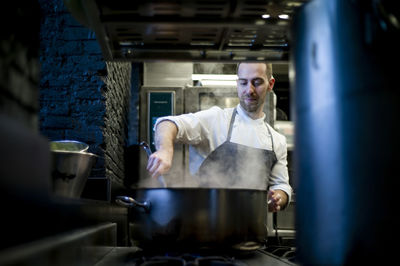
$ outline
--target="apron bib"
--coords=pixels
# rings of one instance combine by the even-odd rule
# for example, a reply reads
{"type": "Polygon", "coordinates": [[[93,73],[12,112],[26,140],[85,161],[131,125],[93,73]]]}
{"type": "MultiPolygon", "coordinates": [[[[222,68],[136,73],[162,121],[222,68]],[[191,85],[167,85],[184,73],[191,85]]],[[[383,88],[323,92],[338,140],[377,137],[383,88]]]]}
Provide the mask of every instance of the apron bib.
{"type": "Polygon", "coordinates": [[[204,187],[212,187],[254,189],[261,189],[266,190],[268,187],[268,181],[272,168],[277,161],[276,155],[273,149],[273,139],[269,128],[267,128],[271,137],[272,150],[267,150],[245,146],[240,144],[232,143],[231,140],[232,131],[237,111],[235,107],[230,122],[227,140],[208,155],[199,168],[198,174],[200,185],[204,187]]]}

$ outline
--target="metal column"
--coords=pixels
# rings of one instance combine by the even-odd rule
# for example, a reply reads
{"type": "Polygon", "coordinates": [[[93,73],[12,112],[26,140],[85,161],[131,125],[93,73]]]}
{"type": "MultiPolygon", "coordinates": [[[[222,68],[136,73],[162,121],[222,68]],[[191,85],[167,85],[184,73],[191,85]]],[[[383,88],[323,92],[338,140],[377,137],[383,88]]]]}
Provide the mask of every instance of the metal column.
{"type": "Polygon", "coordinates": [[[393,252],[395,242],[398,237],[398,222],[395,216],[398,209],[398,170],[396,158],[399,151],[400,132],[397,125],[400,103],[397,66],[400,57],[399,46],[399,31],[386,14],[395,10],[390,8],[388,1],[314,0],[303,6],[293,23],[293,51],[291,59],[291,72],[296,133],[295,146],[295,161],[298,184],[296,222],[299,260],[306,265],[311,264],[332,264],[339,265],[363,262],[390,260],[389,252],[393,252]],[[394,62],[394,69],[389,63],[394,62]]]}

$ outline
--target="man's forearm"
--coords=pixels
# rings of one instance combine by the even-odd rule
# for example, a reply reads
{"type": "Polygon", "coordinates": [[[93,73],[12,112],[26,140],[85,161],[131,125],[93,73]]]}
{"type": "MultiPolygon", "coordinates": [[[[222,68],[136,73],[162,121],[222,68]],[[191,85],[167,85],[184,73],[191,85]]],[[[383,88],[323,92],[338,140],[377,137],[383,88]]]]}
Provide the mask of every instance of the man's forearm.
{"type": "Polygon", "coordinates": [[[177,134],[178,131],[176,125],[172,122],[168,120],[164,120],[157,125],[155,132],[155,146],[157,150],[164,149],[162,150],[167,150],[171,152],[173,152],[173,147],[177,134]]]}
{"type": "Polygon", "coordinates": [[[157,125],[155,132],[155,145],[157,150],[151,154],[148,161],[147,168],[152,177],[157,177],[163,175],[169,171],[172,165],[173,154],[174,150],[174,141],[176,137],[177,133],[177,127],[173,122],[169,121],[163,121],[157,125]]]}

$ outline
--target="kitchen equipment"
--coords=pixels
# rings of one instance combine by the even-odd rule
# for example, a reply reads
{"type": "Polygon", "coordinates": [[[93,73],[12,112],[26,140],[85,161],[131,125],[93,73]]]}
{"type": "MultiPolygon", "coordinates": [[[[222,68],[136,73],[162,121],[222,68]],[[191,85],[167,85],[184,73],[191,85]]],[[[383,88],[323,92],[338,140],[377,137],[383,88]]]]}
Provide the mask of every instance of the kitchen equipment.
{"type": "Polygon", "coordinates": [[[172,60],[177,61],[235,61],[250,60],[254,61],[275,60],[288,60],[289,52],[288,28],[296,9],[309,0],[261,1],[232,0],[228,1],[134,1],[128,5],[125,1],[101,1],[63,0],[71,3],[65,5],[78,21],[95,32],[104,57],[106,61],[119,60],[144,61],[172,60]]]}
{"type": "Polygon", "coordinates": [[[97,157],[97,155],[90,153],[85,152],[52,150],[51,153],[53,161],[52,170],[53,191],[55,195],[66,197],[78,198],[80,197],[88,177],[95,162],[97,157]]]}
{"type": "Polygon", "coordinates": [[[263,244],[267,236],[267,192],[263,190],[235,189],[195,188],[152,188],[148,189],[137,189],[130,191],[129,196],[117,196],[116,203],[130,208],[129,219],[130,238],[133,244],[144,248],[148,247],[164,249],[207,248],[246,250],[255,250],[263,244]]]}
{"type": "Polygon", "coordinates": [[[95,266],[106,266],[111,265],[115,266],[134,265],[140,266],[159,265],[197,265],[240,266],[296,266],[300,264],[295,264],[295,251],[288,247],[275,247],[269,250],[261,249],[250,252],[217,251],[205,250],[189,252],[165,252],[153,250],[142,250],[136,247],[115,247],[110,252],[107,248],[107,253],[95,266]]]}
{"type": "MultiPolygon", "coordinates": [[[[178,115],[183,113],[183,87],[140,87],[140,118],[139,133],[140,139],[147,142],[151,150],[155,150],[153,136],[154,132],[153,129],[157,118],[170,115],[178,115]]],[[[185,181],[184,169],[182,166],[184,162],[183,151],[184,147],[183,144],[176,143],[174,146],[174,154],[171,168],[168,173],[163,176],[168,182],[169,187],[184,183],[185,181]]],[[[153,180],[149,180],[149,174],[146,168],[148,159],[146,154],[140,151],[139,156],[139,187],[159,187],[159,182],[150,182],[153,180]]],[[[143,69],[144,73],[143,81],[145,85],[150,82],[150,78],[154,78],[163,82],[167,80],[167,76],[162,75],[158,75],[159,71],[173,68],[173,65],[169,66],[164,65],[162,69],[157,67],[151,67],[146,64],[143,69]],[[153,73],[152,76],[148,73],[153,73]]],[[[176,76],[179,74],[166,71],[172,75],[176,76]]],[[[184,69],[179,66],[179,70],[184,69]]]]}
{"type": "MultiPolygon", "coordinates": [[[[231,108],[237,106],[239,102],[238,94],[236,85],[234,86],[201,86],[185,87],[184,92],[184,113],[198,112],[199,111],[208,109],[214,106],[218,106],[221,108],[231,108]]],[[[270,125],[274,125],[274,120],[273,115],[275,107],[275,103],[276,95],[272,92],[268,92],[266,100],[263,111],[267,115],[266,120],[270,125]]]]}
{"type": "Polygon", "coordinates": [[[88,150],[89,146],[89,145],[83,142],[78,141],[74,140],[58,140],[56,141],[51,141],[50,144],[50,149],[53,151],[70,151],[85,152],[88,150]]]}
{"type": "MultiPolygon", "coordinates": [[[[149,146],[146,142],[142,141],[140,144],[144,149],[146,152],[148,159],[151,156],[152,152],[149,146]]],[[[158,180],[162,186],[162,187],[166,188],[167,186],[167,185],[163,176],[159,176],[158,179],[158,180]]]]}

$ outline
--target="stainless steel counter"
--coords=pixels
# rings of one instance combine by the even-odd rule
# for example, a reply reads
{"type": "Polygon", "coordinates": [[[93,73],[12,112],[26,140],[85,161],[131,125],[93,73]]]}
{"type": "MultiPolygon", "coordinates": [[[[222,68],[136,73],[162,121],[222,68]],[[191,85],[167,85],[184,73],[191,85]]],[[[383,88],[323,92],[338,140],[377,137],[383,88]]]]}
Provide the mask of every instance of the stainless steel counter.
{"type": "Polygon", "coordinates": [[[32,265],[49,266],[72,265],[93,265],[98,261],[116,246],[116,236],[117,227],[115,223],[106,223],[82,228],[58,234],[34,241],[9,248],[0,251],[0,265],[32,265]]]}

